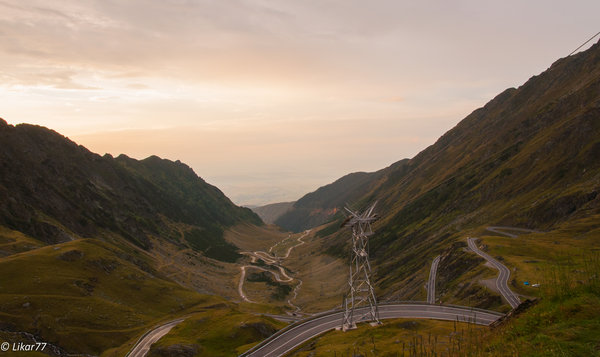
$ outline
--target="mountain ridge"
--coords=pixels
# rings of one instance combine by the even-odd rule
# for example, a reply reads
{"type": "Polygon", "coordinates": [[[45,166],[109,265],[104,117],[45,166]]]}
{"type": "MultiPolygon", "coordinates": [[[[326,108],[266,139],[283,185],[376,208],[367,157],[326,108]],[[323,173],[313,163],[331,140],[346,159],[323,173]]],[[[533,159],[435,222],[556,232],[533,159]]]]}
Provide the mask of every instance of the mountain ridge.
{"type": "MultiPolygon", "coordinates": [[[[379,300],[425,300],[424,282],[432,259],[440,255],[439,302],[507,311],[500,297],[480,283],[491,273],[465,246],[466,236],[482,236],[482,249],[503,257],[512,270],[511,288],[523,295],[537,294],[517,282],[543,276],[537,270],[551,265],[554,254],[577,255],[577,249],[597,248],[600,210],[600,42],[587,51],[555,62],[549,69],[518,87],[507,89],[470,115],[412,159],[405,159],[374,173],[352,173],[301,198],[287,214],[297,230],[322,224],[318,231],[299,244],[295,271],[322,283],[324,272],[307,264],[306,256],[316,257],[327,268],[350,252],[348,231],[339,229],[340,210],[345,204],[356,210],[377,199],[375,234],[370,239],[372,279],[379,300]],[[527,227],[542,231],[517,239],[484,236],[484,226],[491,224],[527,227]]],[[[255,227],[262,222],[250,210],[234,206],[219,189],[205,183],[187,165],[153,156],[143,160],[94,154],[50,129],[29,125],[12,126],[0,120],[0,169],[0,280],[2,284],[0,333],[27,331],[70,352],[98,354],[118,344],[124,346],[162,318],[200,310],[208,315],[221,308],[236,309],[220,298],[204,296],[197,291],[218,292],[226,286],[236,297],[239,252],[224,233],[233,234],[232,225],[252,225],[252,229],[237,233],[236,239],[257,249],[285,241],[281,232],[267,238],[255,227]]],[[[555,284],[558,290],[580,281],[581,261],[564,264],[568,283],[555,284]]],[[[248,317],[237,314],[226,336],[245,330],[248,317]]],[[[345,283],[347,269],[327,270],[328,279],[345,283]]],[[[315,283],[304,278],[301,294],[318,294],[315,283]]],[[[201,321],[208,321],[203,314],[184,326],[196,329],[201,321]]],[[[244,343],[252,343],[266,334],[261,333],[244,343]]]]}
{"type": "Polygon", "coordinates": [[[259,215],[264,222],[268,224],[274,224],[277,219],[287,212],[292,209],[295,202],[280,202],[278,203],[273,203],[261,206],[251,207],[252,210],[259,215]]]}
{"type": "MultiPolygon", "coordinates": [[[[598,214],[600,207],[600,163],[597,159],[600,155],[600,43],[596,43],[587,51],[555,61],[546,71],[531,78],[521,86],[504,90],[482,107],[475,110],[431,145],[411,159],[400,161],[385,170],[380,177],[365,184],[366,189],[351,193],[360,207],[378,199],[377,211],[381,218],[376,224],[376,233],[371,240],[371,251],[379,293],[385,296],[392,294],[405,299],[422,298],[423,292],[416,277],[428,268],[424,257],[433,257],[458,240],[460,233],[485,225],[509,225],[550,231],[564,223],[598,214]]],[[[343,257],[349,249],[346,235],[333,222],[323,235],[323,249],[334,256],[343,257]]],[[[343,192],[343,184],[336,189],[343,192]]],[[[336,219],[331,213],[327,219],[336,219]]]]}
{"type": "MultiPolygon", "coordinates": [[[[11,125],[0,119],[0,259],[0,279],[2,283],[0,294],[0,338],[6,341],[43,341],[55,346],[56,355],[85,355],[122,356],[144,331],[168,317],[188,315],[200,311],[237,316],[227,325],[228,333],[239,333],[245,330],[235,321],[251,319],[271,328],[273,322],[238,310],[240,306],[224,299],[236,297],[237,287],[230,277],[238,271],[237,261],[243,257],[231,239],[242,240],[244,228],[270,241],[284,234],[267,230],[258,216],[248,209],[235,206],[219,189],[205,182],[187,165],[153,156],[140,161],[121,155],[116,158],[95,154],[53,130],[30,124],[11,125]]],[[[261,334],[251,333],[238,343],[251,343],[263,338],[261,334]]]]}
{"type": "Polygon", "coordinates": [[[5,173],[0,179],[0,223],[51,243],[67,241],[72,234],[87,237],[92,236],[105,229],[122,235],[134,244],[146,249],[150,247],[148,235],[160,232],[165,236],[176,234],[163,222],[162,217],[207,229],[216,226],[228,227],[238,222],[248,222],[261,225],[260,218],[248,209],[235,206],[218,188],[208,184],[186,165],[178,161],[174,162],[153,156],[140,161],[121,155],[115,159],[109,155],[99,156],[54,131],[38,126],[23,124],[12,126],[1,120],[0,133],[4,148],[0,154],[0,165],[5,173]]]}
{"type": "Polygon", "coordinates": [[[295,232],[299,232],[325,223],[340,216],[342,208],[347,205],[357,205],[362,198],[360,193],[370,189],[389,171],[395,167],[403,164],[406,160],[402,160],[392,165],[375,172],[356,172],[345,175],[332,183],[321,187],[315,191],[305,195],[293,204],[292,208],[278,217],[274,223],[285,229],[295,232]]]}

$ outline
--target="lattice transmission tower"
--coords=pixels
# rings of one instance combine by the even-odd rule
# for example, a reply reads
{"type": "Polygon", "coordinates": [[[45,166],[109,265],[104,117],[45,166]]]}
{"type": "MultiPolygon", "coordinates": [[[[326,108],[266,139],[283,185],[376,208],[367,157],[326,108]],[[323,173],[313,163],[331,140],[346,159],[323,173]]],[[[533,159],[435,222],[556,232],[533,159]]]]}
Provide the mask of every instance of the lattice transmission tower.
{"type": "Polygon", "coordinates": [[[346,295],[344,296],[342,305],[345,311],[343,316],[342,327],[343,331],[356,328],[356,323],[369,321],[373,323],[380,324],[378,308],[377,302],[373,287],[370,281],[370,277],[371,269],[368,256],[368,237],[374,234],[370,225],[378,218],[373,212],[376,202],[360,214],[347,208],[344,208],[351,214],[342,225],[344,227],[351,227],[352,235],[352,245],[351,260],[349,276],[349,289],[346,295]]]}

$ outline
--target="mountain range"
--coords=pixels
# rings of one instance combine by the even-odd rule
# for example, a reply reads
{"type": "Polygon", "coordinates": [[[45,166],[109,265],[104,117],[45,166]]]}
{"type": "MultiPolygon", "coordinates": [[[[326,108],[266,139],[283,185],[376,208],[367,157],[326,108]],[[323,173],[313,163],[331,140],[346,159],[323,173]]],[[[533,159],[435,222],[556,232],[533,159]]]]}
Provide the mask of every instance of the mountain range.
{"type": "MultiPolygon", "coordinates": [[[[214,313],[225,313],[236,308],[218,295],[231,298],[236,295],[235,282],[226,279],[239,271],[235,262],[242,257],[239,247],[224,238],[232,229],[257,231],[257,235],[266,234],[261,219],[249,209],[236,206],[217,188],[205,182],[187,165],[153,156],[143,160],[135,160],[124,155],[114,158],[109,155],[100,156],[47,128],[24,124],[13,126],[0,119],[0,282],[0,339],[25,342],[43,341],[52,346],[45,352],[58,356],[76,354],[123,356],[123,351],[106,352],[112,347],[130,344],[153,324],[168,316],[213,306],[214,313]]],[[[252,333],[246,343],[256,341],[266,337],[260,333],[252,333]]]]}
{"type": "Polygon", "coordinates": [[[42,127],[24,124],[13,126],[0,119],[0,138],[3,143],[3,149],[0,153],[0,165],[4,174],[0,177],[0,223],[12,229],[18,230],[48,243],[56,243],[72,240],[73,236],[90,237],[106,231],[118,234],[140,247],[150,248],[149,234],[157,234],[168,237],[174,234],[165,222],[170,220],[193,225],[204,231],[215,231],[242,221],[261,224],[260,219],[248,209],[235,206],[220,190],[201,179],[184,163],[160,159],[156,155],[140,161],[121,155],[115,159],[111,155],[100,156],[91,152],[53,131],[42,127]]]}
{"type": "MultiPolygon", "coordinates": [[[[260,312],[282,313],[286,309],[262,304],[239,303],[243,265],[257,263],[255,269],[266,269],[265,259],[250,259],[245,252],[272,248],[288,254],[294,248],[303,252],[292,269],[279,267],[280,274],[315,276],[345,283],[347,271],[340,261],[347,261],[350,250],[348,231],[339,227],[345,217],[344,207],[357,211],[376,201],[377,222],[369,244],[376,296],[382,301],[425,299],[424,283],[432,260],[439,255],[438,301],[506,311],[507,307],[496,292],[484,287],[491,270],[465,247],[467,236],[485,237],[485,250],[508,261],[513,268],[510,286],[525,298],[542,295],[518,284],[520,280],[543,277],[543,269],[559,261],[562,275],[578,274],[594,264],[584,253],[598,248],[600,213],[600,42],[585,51],[562,59],[518,88],[509,88],[469,115],[420,154],[372,173],[352,173],[293,202],[255,209],[267,221],[293,232],[313,230],[295,238],[271,225],[265,225],[256,213],[233,204],[219,189],[205,182],[187,165],[153,156],[143,160],[95,154],[50,129],[27,124],[11,125],[0,119],[0,339],[42,340],[52,345],[49,355],[64,356],[71,354],[122,356],[147,329],[175,317],[188,316],[184,327],[166,341],[176,341],[181,334],[195,343],[183,346],[175,342],[151,354],[173,356],[183,351],[187,354],[226,355],[235,349],[245,349],[283,326],[260,312]],[[499,240],[486,234],[487,225],[529,228],[538,232],[521,239],[499,240]],[[218,330],[200,343],[194,325],[199,330],[218,330]],[[318,268],[306,263],[307,255],[320,262],[318,268]]],[[[324,302],[327,292],[320,282],[305,281],[298,295],[311,293],[324,302]]],[[[553,280],[570,292],[587,283],[577,275],[566,283],[559,273],[553,280]]],[[[249,276],[249,282],[266,289],[269,283],[282,287],[262,273],[249,276]]],[[[585,314],[598,305],[581,300],[576,303],[585,314]]],[[[290,294],[292,287],[286,284],[281,294],[290,294]]]]}
{"type": "Polygon", "coordinates": [[[484,106],[474,111],[430,146],[411,159],[405,159],[374,173],[353,173],[304,196],[293,204],[292,208],[275,219],[275,223],[288,230],[299,231],[332,222],[319,233],[323,238],[323,249],[334,256],[344,256],[348,250],[348,237],[339,228],[345,206],[358,210],[377,200],[377,211],[381,218],[376,226],[377,233],[371,241],[371,254],[375,259],[377,285],[383,295],[397,294],[406,299],[419,297],[424,293],[418,285],[398,287],[408,281],[414,281],[416,272],[422,273],[428,263],[425,257],[434,257],[455,241],[461,232],[487,225],[514,226],[549,231],[566,223],[597,216],[600,212],[600,60],[600,44],[596,43],[589,50],[557,61],[544,72],[531,78],[522,86],[505,90],[484,106]]]}

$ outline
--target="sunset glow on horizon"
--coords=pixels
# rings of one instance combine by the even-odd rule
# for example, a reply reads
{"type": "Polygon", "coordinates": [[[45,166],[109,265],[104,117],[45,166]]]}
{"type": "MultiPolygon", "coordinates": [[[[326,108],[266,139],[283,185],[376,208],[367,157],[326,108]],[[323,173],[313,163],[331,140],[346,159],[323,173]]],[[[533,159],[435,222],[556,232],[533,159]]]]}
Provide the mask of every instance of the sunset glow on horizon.
{"type": "Polygon", "coordinates": [[[433,1],[416,4],[397,1],[273,1],[263,0],[227,1],[143,0],[121,1],[98,0],[76,1],[0,0],[0,116],[11,124],[30,123],[50,127],[96,153],[125,154],[139,159],[154,155],[187,163],[208,182],[219,187],[237,204],[261,204],[293,200],[348,173],[377,170],[421,151],[470,113],[507,88],[519,86],[532,76],[540,73],[598,31],[599,1],[578,1],[567,3],[542,1],[489,3],[471,0],[455,2],[433,1]]]}

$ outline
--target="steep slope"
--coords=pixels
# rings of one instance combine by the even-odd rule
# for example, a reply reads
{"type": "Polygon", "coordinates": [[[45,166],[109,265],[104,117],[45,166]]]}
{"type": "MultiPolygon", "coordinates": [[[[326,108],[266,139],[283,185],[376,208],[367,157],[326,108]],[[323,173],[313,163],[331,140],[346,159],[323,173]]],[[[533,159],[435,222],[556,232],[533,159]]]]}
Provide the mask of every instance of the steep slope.
{"type": "MultiPolygon", "coordinates": [[[[371,240],[371,254],[374,258],[377,285],[382,295],[403,299],[423,297],[422,281],[430,263],[429,259],[451,248],[454,241],[462,248],[462,234],[485,225],[508,225],[550,231],[562,224],[597,215],[600,211],[600,103],[600,45],[596,44],[588,51],[556,61],[545,73],[533,77],[518,89],[511,88],[500,94],[482,108],[476,110],[432,145],[413,158],[387,168],[381,176],[362,185],[371,188],[364,191],[349,186],[332,196],[312,197],[314,202],[340,202],[342,195],[352,190],[355,202],[379,201],[376,211],[382,216],[376,227],[377,233],[371,240]]],[[[347,237],[332,224],[325,232],[331,235],[323,239],[324,248],[332,255],[345,256],[347,251],[347,237]]],[[[310,221],[310,211],[297,220],[302,224],[310,221]]],[[[321,203],[310,208],[316,211],[332,206],[321,203]]],[[[324,193],[324,188],[312,194],[324,193]]]]}
{"type": "MultiPolygon", "coordinates": [[[[119,248],[111,244],[95,239],[80,239],[38,248],[0,258],[0,277],[2,281],[2,290],[0,294],[0,331],[9,336],[8,341],[23,342],[23,332],[36,336],[38,341],[43,341],[58,347],[64,353],[81,353],[97,355],[110,347],[118,346],[143,333],[153,322],[170,314],[179,314],[196,305],[222,303],[221,299],[204,296],[184,288],[157,273],[150,258],[136,249],[119,248]]],[[[7,245],[28,239],[14,231],[2,229],[0,233],[0,242],[7,245]]]]}
{"type": "MultiPolygon", "coordinates": [[[[233,227],[246,227],[259,234],[264,231],[261,219],[248,209],[237,207],[215,187],[206,183],[184,164],[154,157],[139,161],[122,155],[115,159],[109,155],[99,156],[46,128],[25,124],[13,126],[0,119],[0,282],[0,337],[7,341],[22,342],[43,341],[49,343],[54,355],[99,355],[112,348],[124,347],[109,355],[121,356],[142,333],[158,322],[194,311],[207,311],[207,315],[236,310],[237,306],[213,295],[237,296],[235,275],[240,269],[235,263],[241,256],[238,247],[225,239],[225,235],[236,237],[233,227]]],[[[247,343],[258,340],[262,336],[250,336],[247,343]]],[[[240,321],[249,317],[240,313],[240,321]]]]}
{"type": "Polygon", "coordinates": [[[295,202],[283,202],[279,203],[275,203],[257,207],[253,207],[252,211],[256,213],[265,223],[272,224],[280,217],[284,214],[291,210],[295,202]]]}
{"type": "MultiPolygon", "coordinates": [[[[240,311],[240,307],[218,296],[200,294],[175,283],[155,267],[154,257],[141,249],[131,246],[120,247],[98,239],[82,239],[44,246],[39,241],[15,231],[0,227],[0,250],[4,257],[0,258],[0,279],[2,286],[0,293],[0,338],[4,341],[30,343],[41,341],[49,344],[40,355],[63,356],[84,355],[121,357],[125,355],[141,335],[158,324],[182,316],[198,322],[194,317],[200,314],[202,322],[209,326],[218,323],[227,333],[241,337],[233,342],[217,332],[203,338],[202,344],[217,345],[223,350],[233,351],[237,345],[256,343],[274,331],[274,327],[282,327],[269,319],[240,311]],[[225,324],[222,315],[228,316],[225,324]]],[[[213,356],[208,350],[201,356],[213,356]]],[[[22,355],[8,352],[7,356],[22,355]]],[[[204,346],[195,346],[199,351],[204,346]]]]}
{"type": "Polygon", "coordinates": [[[399,264],[402,260],[414,256],[427,256],[433,245],[458,231],[485,224],[509,225],[544,230],[549,230],[565,221],[598,213],[600,181],[600,44],[586,52],[558,61],[544,73],[531,79],[518,89],[509,89],[498,96],[484,107],[475,111],[430,147],[410,161],[410,171],[396,180],[390,179],[372,194],[381,199],[382,208],[390,212],[382,222],[379,235],[373,240],[372,251],[381,263],[380,278],[383,287],[391,282],[390,275],[405,274],[419,267],[415,264],[399,264]]]}
{"type": "Polygon", "coordinates": [[[275,220],[275,224],[285,229],[295,232],[299,232],[325,223],[335,218],[337,213],[343,210],[344,206],[351,204],[357,205],[364,201],[364,195],[371,190],[386,173],[403,165],[405,161],[401,161],[387,168],[371,173],[360,172],[348,174],[332,183],[322,187],[311,193],[310,192],[294,203],[293,207],[288,211],[275,220]]]}
{"type": "Polygon", "coordinates": [[[260,219],[248,209],[235,206],[221,191],[203,181],[185,164],[151,157],[140,162],[122,155],[115,159],[108,155],[102,157],[89,151],[55,132],[42,127],[23,124],[15,127],[0,119],[0,140],[3,144],[0,154],[0,165],[3,173],[0,177],[0,224],[25,233],[49,243],[69,241],[75,236],[88,237],[97,235],[102,231],[109,231],[124,237],[133,243],[145,249],[150,247],[149,235],[171,236],[175,234],[165,220],[184,223],[208,232],[217,232],[216,239],[223,227],[227,227],[239,222],[261,223],[260,219]]]}

